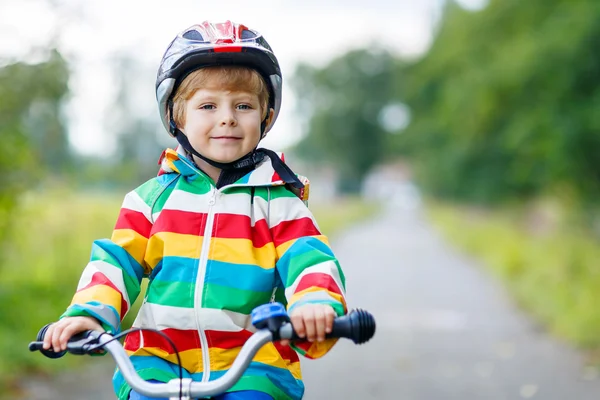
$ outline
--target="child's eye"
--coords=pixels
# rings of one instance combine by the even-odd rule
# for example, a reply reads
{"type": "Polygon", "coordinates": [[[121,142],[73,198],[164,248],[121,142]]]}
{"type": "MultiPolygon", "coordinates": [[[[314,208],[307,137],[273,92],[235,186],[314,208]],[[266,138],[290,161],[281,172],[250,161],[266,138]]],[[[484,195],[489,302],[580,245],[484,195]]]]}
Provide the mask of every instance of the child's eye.
{"type": "Polygon", "coordinates": [[[200,106],[199,109],[212,110],[216,107],[215,106],[211,104],[204,104],[200,106]]]}
{"type": "Polygon", "coordinates": [[[239,103],[238,108],[244,110],[252,109],[251,105],[247,104],[240,104],[239,103]]]}

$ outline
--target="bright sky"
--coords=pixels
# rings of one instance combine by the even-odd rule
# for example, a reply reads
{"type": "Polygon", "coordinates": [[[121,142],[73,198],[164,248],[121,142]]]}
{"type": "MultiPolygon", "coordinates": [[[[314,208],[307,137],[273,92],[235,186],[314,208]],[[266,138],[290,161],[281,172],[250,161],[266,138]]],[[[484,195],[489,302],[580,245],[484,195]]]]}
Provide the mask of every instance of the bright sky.
{"type": "MultiPolygon", "coordinates": [[[[305,0],[255,1],[155,0],[3,0],[0,4],[0,58],[14,57],[23,58],[31,46],[46,47],[54,37],[62,53],[72,64],[71,88],[74,93],[66,108],[69,124],[69,135],[72,145],[83,154],[105,154],[113,150],[115,143],[104,122],[110,112],[116,89],[108,60],[111,55],[127,51],[134,55],[144,72],[136,83],[140,112],[154,117],[159,125],[154,89],[156,71],[162,55],[169,43],[179,31],[203,20],[222,21],[227,19],[244,24],[261,32],[271,45],[281,65],[284,78],[283,104],[280,117],[262,145],[278,150],[294,142],[301,135],[294,114],[294,96],[285,80],[292,74],[297,63],[301,61],[321,65],[351,49],[378,43],[403,56],[416,57],[426,51],[432,40],[432,28],[437,20],[443,0],[305,0]]],[[[465,8],[479,9],[487,0],[459,0],[465,8]]]]}

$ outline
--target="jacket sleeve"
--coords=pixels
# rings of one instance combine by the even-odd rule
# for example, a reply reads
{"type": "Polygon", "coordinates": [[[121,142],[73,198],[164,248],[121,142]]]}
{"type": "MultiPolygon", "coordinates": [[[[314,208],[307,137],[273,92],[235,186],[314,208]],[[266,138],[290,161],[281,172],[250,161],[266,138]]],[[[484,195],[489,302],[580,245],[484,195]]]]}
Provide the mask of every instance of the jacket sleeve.
{"type": "MultiPolygon", "coordinates": [[[[301,199],[285,189],[271,200],[269,221],[278,259],[276,263],[276,268],[284,286],[288,312],[292,312],[296,307],[307,304],[326,304],[331,306],[339,316],[344,315],[347,311],[345,296],[345,278],[341,268],[329,245],[327,238],[322,235],[312,214],[301,199]]],[[[295,350],[308,358],[319,358],[332,348],[337,340],[329,339],[323,342],[299,342],[291,345],[295,350]]]]}
{"type": "Polygon", "coordinates": [[[114,334],[119,332],[122,320],[140,293],[142,277],[150,272],[144,258],[152,224],[151,208],[152,200],[160,189],[160,183],[155,178],[125,196],[111,239],[95,240],[92,246],[91,257],[81,276],[76,292],[69,307],[61,317],[84,316],[92,316],[99,320],[107,331],[114,334]]]}

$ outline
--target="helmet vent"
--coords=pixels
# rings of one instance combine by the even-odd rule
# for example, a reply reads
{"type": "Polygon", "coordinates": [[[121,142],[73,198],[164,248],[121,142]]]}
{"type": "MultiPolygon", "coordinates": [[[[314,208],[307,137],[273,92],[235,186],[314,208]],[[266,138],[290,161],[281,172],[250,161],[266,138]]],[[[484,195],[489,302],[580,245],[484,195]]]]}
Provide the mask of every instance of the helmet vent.
{"type": "Polygon", "coordinates": [[[183,34],[183,37],[190,40],[200,41],[204,41],[204,39],[200,32],[196,31],[198,30],[193,29],[188,31],[183,34]]]}
{"type": "Polygon", "coordinates": [[[249,39],[256,38],[256,34],[249,30],[244,30],[241,32],[241,36],[242,40],[247,39],[249,39]]]}

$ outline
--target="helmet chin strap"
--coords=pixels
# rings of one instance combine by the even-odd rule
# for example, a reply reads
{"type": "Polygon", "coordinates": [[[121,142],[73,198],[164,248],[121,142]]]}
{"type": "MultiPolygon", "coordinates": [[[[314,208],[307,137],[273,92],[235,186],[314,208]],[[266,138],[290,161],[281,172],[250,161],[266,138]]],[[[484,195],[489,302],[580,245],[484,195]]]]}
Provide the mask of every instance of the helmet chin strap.
{"type": "MultiPolygon", "coordinates": [[[[221,177],[224,173],[253,167],[263,161],[265,157],[269,157],[273,167],[283,181],[295,188],[300,189],[304,187],[303,183],[298,179],[296,175],[281,159],[274,151],[262,148],[256,148],[249,153],[235,161],[224,163],[212,160],[204,156],[194,149],[186,135],[178,128],[171,116],[169,122],[171,132],[184,149],[209,164],[221,170],[221,177]]],[[[265,132],[267,117],[261,124],[261,139],[265,136],[265,132]]],[[[172,102],[169,102],[169,114],[173,116],[172,102]]]]}

